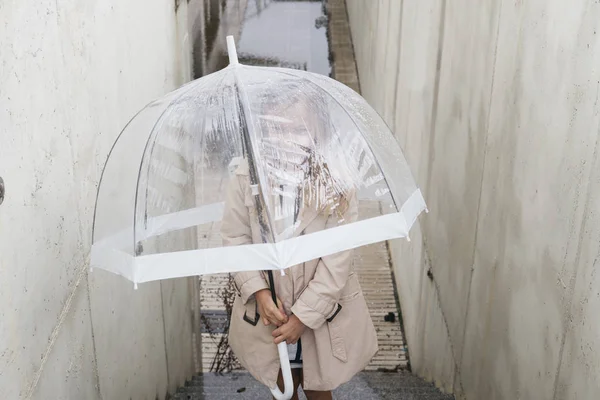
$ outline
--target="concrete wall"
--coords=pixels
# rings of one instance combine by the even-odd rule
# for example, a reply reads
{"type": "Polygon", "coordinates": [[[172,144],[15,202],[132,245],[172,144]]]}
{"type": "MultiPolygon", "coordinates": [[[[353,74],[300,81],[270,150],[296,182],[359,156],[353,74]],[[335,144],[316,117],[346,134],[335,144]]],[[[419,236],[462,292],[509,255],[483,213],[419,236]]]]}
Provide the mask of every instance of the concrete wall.
{"type": "Polygon", "coordinates": [[[415,372],[466,399],[590,399],[600,397],[600,280],[597,268],[600,257],[600,163],[598,156],[600,137],[600,68],[600,3],[586,0],[477,1],[461,0],[347,0],[362,92],[397,134],[431,210],[412,234],[413,241],[393,243],[392,249],[412,365],[415,372]],[[431,269],[433,281],[426,276],[431,269]]]}
{"type": "Polygon", "coordinates": [[[135,293],[131,283],[100,270],[88,275],[92,220],[97,184],[106,155],[120,130],[132,115],[149,101],[182,84],[191,78],[191,50],[186,1],[163,0],[83,1],[26,0],[0,3],[0,171],[6,183],[6,198],[0,209],[0,399],[162,399],[194,372],[192,341],[197,284],[192,279],[144,284],[135,293]]]}

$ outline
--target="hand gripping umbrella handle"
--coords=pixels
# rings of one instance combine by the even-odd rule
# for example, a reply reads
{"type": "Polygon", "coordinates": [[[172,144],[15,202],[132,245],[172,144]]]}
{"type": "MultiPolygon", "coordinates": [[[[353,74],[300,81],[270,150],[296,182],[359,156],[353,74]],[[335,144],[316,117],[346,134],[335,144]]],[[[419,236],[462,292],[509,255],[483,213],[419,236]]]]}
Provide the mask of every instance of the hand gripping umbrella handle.
{"type": "Polygon", "coordinates": [[[280,361],[284,384],[284,393],[281,392],[277,385],[274,388],[270,389],[273,396],[276,400],[288,400],[292,398],[293,392],[293,381],[291,373],[291,369],[289,359],[288,351],[286,342],[278,343],[278,349],[280,361]]]}

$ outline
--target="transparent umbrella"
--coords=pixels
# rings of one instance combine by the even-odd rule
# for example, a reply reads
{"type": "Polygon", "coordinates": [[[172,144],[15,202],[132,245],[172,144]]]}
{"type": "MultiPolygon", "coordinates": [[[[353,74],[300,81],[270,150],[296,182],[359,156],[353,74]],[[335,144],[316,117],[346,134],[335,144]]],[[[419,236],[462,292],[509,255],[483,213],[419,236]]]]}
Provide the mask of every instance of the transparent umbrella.
{"type": "MultiPolygon", "coordinates": [[[[232,37],[227,37],[231,63],[227,68],[192,82],[148,105],[133,118],[119,136],[109,154],[98,189],[94,221],[91,265],[123,276],[135,284],[169,278],[256,270],[267,271],[272,283],[272,270],[284,274],[287,268],[311,260],[372,243],[408,236],[411,227],[426,206],[399,146],[389,129],[375,111],[354,91],[325,76],[289,69],[244,66],[238,63],[232,37]],[[239,168],[247,168],[252,201],[247,205],[256,227],[253,243],[230,247],[225,247],[220,234],[228,184],[239,168]],[[317,233],[299,235],[311,214],[326,213],[336,221],[317,233]],[[352,198],[360,204],[358,217],[351,221],[344,220],[344,210],[352,198]]],[[[279,346],[286,391],[282,394],[276,387],[272,389],[275,398],[290,398],[292,389],[286,345],[279,346]]]]}

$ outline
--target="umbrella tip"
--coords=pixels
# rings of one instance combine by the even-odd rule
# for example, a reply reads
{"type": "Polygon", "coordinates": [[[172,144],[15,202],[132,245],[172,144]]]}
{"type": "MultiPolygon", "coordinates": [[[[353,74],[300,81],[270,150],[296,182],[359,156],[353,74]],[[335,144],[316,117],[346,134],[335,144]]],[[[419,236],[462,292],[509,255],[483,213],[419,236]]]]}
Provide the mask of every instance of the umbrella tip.
{"type": "Polygon", "coordinates": [[[235,45],[235,41],[233,36],[231,35],[230,35],[226,37],[227,43],[227,47],[230,65],[234,65],[240,63],[238,62],[237,51],[235,45]]]}

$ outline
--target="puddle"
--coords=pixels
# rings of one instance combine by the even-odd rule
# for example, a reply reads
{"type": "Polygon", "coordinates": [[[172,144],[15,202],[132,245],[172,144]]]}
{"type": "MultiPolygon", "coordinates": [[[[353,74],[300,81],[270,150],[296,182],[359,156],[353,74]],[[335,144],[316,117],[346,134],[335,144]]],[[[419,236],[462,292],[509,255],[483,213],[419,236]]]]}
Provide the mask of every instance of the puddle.
{"type": "Polygon", "coordinates": [[[329,48],[326,29],[327,21],[323,1],[319,0],[298,1],[282,0],[194,0],[199,4],[203,4],[203,11],[194,23],[194,72],[195,78],[214,72],[228,65],[228,61],[225,48],[225,36],[232,33],[236,38],[239,61],[246,65],[278,66],[305,70],[329,76],[331,71],[329,59],[329,48]]]}

